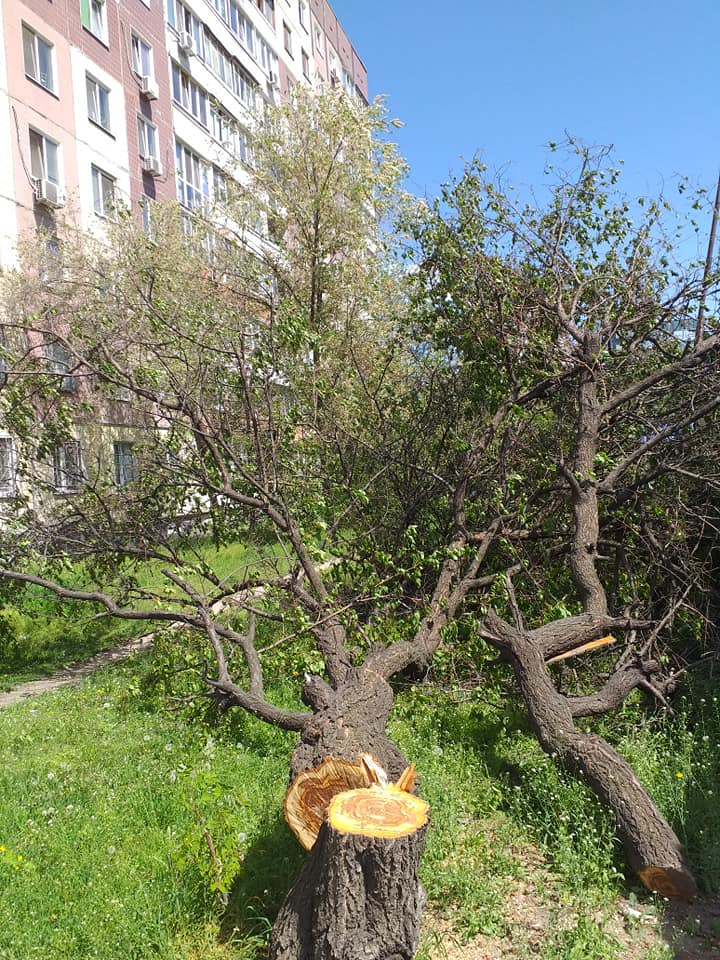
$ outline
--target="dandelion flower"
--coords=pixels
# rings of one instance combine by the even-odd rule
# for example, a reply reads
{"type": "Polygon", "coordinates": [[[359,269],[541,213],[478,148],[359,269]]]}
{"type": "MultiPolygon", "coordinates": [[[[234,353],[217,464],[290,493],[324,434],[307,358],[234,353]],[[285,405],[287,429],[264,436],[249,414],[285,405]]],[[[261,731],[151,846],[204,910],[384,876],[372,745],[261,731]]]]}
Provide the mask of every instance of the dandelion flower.
{"type": "Polygon", "coordinates": [[[677,773],[676,771],[676,776],[678,779],[682,779],[684,776],[683,772],[679,771],[677,773]]]}

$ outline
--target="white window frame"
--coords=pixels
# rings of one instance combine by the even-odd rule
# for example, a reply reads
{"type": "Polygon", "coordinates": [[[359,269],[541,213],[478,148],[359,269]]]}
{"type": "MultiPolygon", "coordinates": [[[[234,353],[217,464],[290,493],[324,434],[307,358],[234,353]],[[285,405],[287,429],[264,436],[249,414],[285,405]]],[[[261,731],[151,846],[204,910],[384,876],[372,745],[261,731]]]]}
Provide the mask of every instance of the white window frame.
{"type": "Polygon", "coordinates": [[[16,482],[16,475],[17,469],[15,444],[11,436],[2,432],[0,435],[0,499],[6,499],[14,497],[17,491],[16,482]]]}
{"type": "Polygon", "coordinates": [[[59,444],[54,448],[52,453],[53,485],[56,491],[62,493],[77,493],[81,488],[84,476],[81,446],[79,440],[70,440],[59,444]]]}
{"type": "Polygon", "coordinates": [[[91,168],[91,176],[93,192],[93,208],[96,215],[105,218],[113,218],[116,201],[116,178],[110,174],[93,164],[91,168]]]}
{"type": "Polygon", "coordinates": [[[302,26],[306,33],[309,32],[309,25],[308,5],[306,0],[298,0],[298,19],[301,26],[302,26]]]}
{"type": "Polygon", "coordinates": [[[92,34],[104,43],[107,43],[108,34],[107,25],[107,10],[105,0],[89,0],[89,29],[92,34]]]}
{"type": "Polygon", "coordinates": [[[47,180],[59,186],[61,181],[60,170],[60,146],[58,142],[30,126],[29,132],[31,175],[36,180],[47,180]]]}
{"type": "Polygon", "coordinates": [[[106,132],[111,134],[110,95],[110,89],[89,73],[86,73],[86,88],[88,111],[88,117],[91,122],[106,132]],[[104,98],[105,111],[103,111],[103,100],[104,98]],[[103,119],[103,112],[105,112],[105,123],[103,119]]]}
{"type": "Polygon", "coordinates": [[[159,159],[159,150],[158,129],[156,125],[151,122],[142,114],[137,114],[138,126],[138,147],[140,157],[144,159],[159,159]]]}
{"type": "Polygon", "coordinates": [[[172,97],[174,102],[180,106],[204,127],[209,128],[208,118],[209,104],[209,98],[207,93],[186,71],[182,70],[178,64],[171,62],[172,97]]]}
{"type": "Polygon", "coordinates": [[[154,78],[154,62],[153,49],[152,45],[134,30],[131,34],[131,52],[132,68],[135,74],[141,77],[146,76],[154,78]]]}
{"type": "Polygon", "coordinates": [[[176,140],[176,175],[177,197],[181,204],[190,209],[202,209],[210,203],[210,183],[211,169],[208,164],[181,141],[176,140]]]}
{"type": "Polygon", "coordinates": [[[26,77],[41,86],[46,90],[52,93],[56,93],[55,78],[55,62],[54,45],[47,40],[33,28],[23,22],[22,27],[23,49],[24,69],[26,77]],[[45,54],[46,68],[43,72],[42,61],[42,53],[45,54]]]}

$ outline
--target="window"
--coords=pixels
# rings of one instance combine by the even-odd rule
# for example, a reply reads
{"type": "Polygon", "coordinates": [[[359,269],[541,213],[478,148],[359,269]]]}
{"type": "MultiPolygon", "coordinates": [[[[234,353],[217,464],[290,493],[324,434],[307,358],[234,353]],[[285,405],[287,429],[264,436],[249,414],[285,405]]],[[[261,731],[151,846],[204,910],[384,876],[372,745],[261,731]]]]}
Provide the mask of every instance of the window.
{"type": "Polygon", "coordinates": [[[59,389],[64,392],[73,392],[76,388],[76,379],[72,372],[75,365],[71,352],[60,340],[46,339],[43,348],[44,356],[50,371],[54,374],[59,375],[59,389]]]}
{"type": "Polygon", "coordinates": [[[81,22],[83,26],[98,39],[105,43],[107,40],[107,28],[105,0],[80,0],[81,12],[81,22]]]}
{"type": "Polygon", "coordinates": [[[250,76],[235,60],[233,63],[232,86],[233,91],[238,97],[244,105],[251,109],[255,106],[257,86],[250,76]]]}
{"type": "Polygon", "coordinates": [[[55,88],[54,79],[52,45],[26,25],[22,24],[24,67],[26,76],[33,80],[49,91],[54,92],[55,88]]]}
{"type": "Polygon", "coordinates": [[[301,54],[302,70],[304,77],[309,80],[310,78],[310,62],[309,57],[306,51],[302,50],[301,54]]]}
{"type": "Polygon", "coordinates": [[[152,47],[137,35],[133,33],[131,38],[132,68],[134,72],[140,76],[154,76],[153,63],[152,47]]]}
{"type": "Polygon", "coordinates": [[[144,117],[138,114],[138,133],[139,155],[143,158],[159,158],[158,139],[157,128],[144,117]]]}
{"type": "Polygon", "coordinates": [[[29,134],[31,169],[32,177],[36,180],[47,180],[59,186],[59,144],[34,130],[30,129],[29,134]]]}
{"type": "Polygon", "coordinates": [[[93,165],[91,168],[93,195],[93,205],[95,213],[104,217],[109,217],[113,215],[115,200],[115,179],[105,172],[93,165]]]}
{"type": "Polygon", "coordinates": [[[274,10],[274,0],[257,0],[257,5],[264,17],[271,23],[273,22],[274,10]]]}
{"type": "Polygon", "coordinates": [[[287,53],[292,57],[292,36],[290,28],[287,23],[283,22],[283,29],[284,47],[287,53]]]}
{"type": "Polygon", "coordinates": [[[246,163],[250,163],[250,154],[248,136],[247,132],[233,119],[217,106],[213,105],[211,109],[211,131],[215,139],[236,158],[246,163]]]}
{"type": "Polygon", "coordinates": [[[227,204],[228,198],[228,189],[227,180],[224,174],[218,168],[214,167],[213,170],[213,190],[215,201],[216,203],[227,204]]]}
{"type": "Polygon", "coordinates": [[[204,36],[202,25],[199,19],[179,0],[168,0],[167,10],[168,14],[168,23],[179,32],[186,31],[193,37],[194,51],[198,56],[202,56],[204,36]]]}
{"type": "Polygon", "coordinates": [[[73,440],[58,445],[53,452],[53,482],[56,489],[61,492],[77,492],[81,486],[83,478],[80,442],[73,440]]]}
{"type": "Polygon", "coordinates": [[[119,487],[123,487],[128,483],[136,480],[138,475],[137,462],[132,443],[127,441],[121,441],[113,443],[115,481],[119,487]]]}
{"type": "MultiPolygon", "coordinates": [[[[142,223],[143,229],[148,239],[152,240],[154,236],[153,211],[153,202],[151,198],[147,196],[143,196],[140,201],[142,223]]],[[[129,401],[130,397],[129,393],[123,395],[122,390],[118,399],[129,401]]]]}
{"type": "Polygon", "coordinates": [[[110,113],[109,102],[110,90],[90,75],[86,73],[86,86],[88,110],[88,117],[94,123],[98,125],[108,132],[110,131],[110,113]]]}
{"type": "Polygon", "coordinates": [[[308,29],[307,4],[304,0],[298,0],[298,18],[301,26],[307,31],[308,29]]]}
{"type": "Polygon", "coordinates": [[[319,26],[315,26],[314,35],[314,39],[315,51],[322,59],[324,55],[323,52],[323,37],[322,32],[319,26]]]}
{"type": "Polygon", "coordinates": [[[176,140],[176,160],[177,194],[178,199],[181,203],[190,208],[197,208],[207,203],[210,197],[209,176],[208,166],[200,158],[181,143],[176,140]]]}
{"type": "Polygon", "coordinates": [[[15,454],[13,441],[11,437],[7,436],[0,436],[0,498],[14,497],[16,491],[15,480],[15,454]]]}
{"type": "Polygon", "coordinates": [[[191,77],[176,64],[172,62],[172,87],[173,99],[199,121],[203,126],[208,127],[208,96],[205,90],[198,85],[191,77]]]}
{"type": "Polygon", "coordinates": [[[7,383],[8,376],[7,371],[7,364],[5,352],[7,346],[5,336],[4,329],[0,326],[0,389],[7,383]]]}
{"type": "Polygon", "coordinates": [[[278,71],[278,60],[277,56],[271,48],[258,36],[258,42],[259,60],[260,64],[266,73],[277,75],[278,71]]]}

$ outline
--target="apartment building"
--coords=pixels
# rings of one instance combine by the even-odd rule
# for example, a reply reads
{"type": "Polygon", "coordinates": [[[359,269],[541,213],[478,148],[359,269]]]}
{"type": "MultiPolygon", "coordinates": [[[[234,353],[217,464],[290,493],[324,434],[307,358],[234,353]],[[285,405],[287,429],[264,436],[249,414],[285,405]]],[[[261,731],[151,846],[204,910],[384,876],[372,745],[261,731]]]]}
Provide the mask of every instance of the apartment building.
{"type": "Polygon", "coordinates": [[[61,208],[85,229],[96,229],[120,201],[134,209],[145,201],[177,199],[190,208],[222,189],[223,177],[236,174],[247,157],[246,131],[263,100],[272,101],[288,93],[295,83],[338,85],[367,100],[367,72],[326,0],[58,0],[3,0],[0,24],[0,265],[12,264],[17,239],[40,226],[51,236],[56,211],[61,208]]]}
{"type": "MultiPolygon", "coordinates": [[[[223,197],[229,178],[242,179],[251,160],[247,134],[262,105],[288,95],[296,83],[337,86],[367,101],[367,71],[326,0],[0,0],[0,270],[16,263],[18,240],[36,235],[51,247],[58,242],[56,223],[69,219],[85,231],[100,232],[122,204],[148,220],[152,201],[177,201],[190,212],[223,197]]],[[[84,445],[106,441],[108,462],[120,487],[132,477],[132,426],[127,406],[108,404],[101,424],[77,422],[76,438],[58,447],[48,467],[50,482],[61,496],[78,489],[83,472],[84,445]]],[[[83,396],[81,378],[71,376],[69,360],[59,343],[32,344],[52,370],[63,378],[63,390],[83,396]]],[[[12,499],[17,491],[14,439],[0,424],[0,501],[12,499]]],[[[4,375],[0,355],[0,385],[4,375]]]]}

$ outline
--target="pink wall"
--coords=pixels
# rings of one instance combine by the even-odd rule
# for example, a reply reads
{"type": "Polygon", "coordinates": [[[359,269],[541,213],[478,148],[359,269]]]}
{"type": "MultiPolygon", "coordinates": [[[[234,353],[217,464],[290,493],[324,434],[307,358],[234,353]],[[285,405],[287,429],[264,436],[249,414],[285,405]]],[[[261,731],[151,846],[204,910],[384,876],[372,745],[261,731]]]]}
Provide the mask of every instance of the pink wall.
{"type": "Polygon", "coordinates": [[[108,38],[107,45],[82,27],[80,15],[80,0],[60,0],[54,3],[43,0],[6,0],[4,7],[5,37],[11,114],[9,119],[13,144],[13,163],[19,232],[24,233],[34,225],[52,226],[52,214],[33,203],[32,187],[29,179],[30,161],[28,127],[33,127],[59,143],[61,148],[61,176],[66,194],[71,201],[76,192],[79,174],[75,146],[75,126],[70,58],[70,45],[78,48],[91,60],[123,85],[129,156],[131,199],[133,207],[143,194],[162,200],[175,198],[172,121],[167,55],[165,51],[164,7],[158,0],[153,0],[150,9],[140,0],[125,0],[119,5],[113,2],[106,3],[108,38]],[[22,21],[54,45],[55,95],[25,76],[22,37],[22,21]],[[131,68],[131,34],[133,29],[153,46],[155,76],[161,92],[158,100],[148,101],[141,97],[136,77],[131,68]],[[161,156],[166,176],[154,179],[142,172],[138,149],[137,116],[139,111],[157,126],[161,156]]]}

